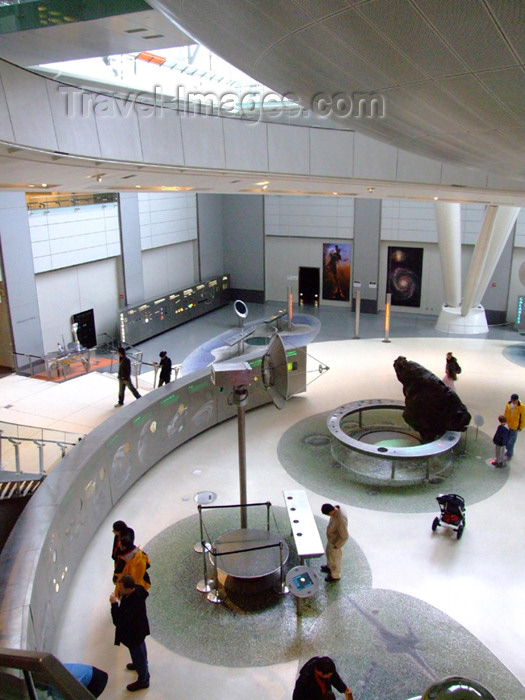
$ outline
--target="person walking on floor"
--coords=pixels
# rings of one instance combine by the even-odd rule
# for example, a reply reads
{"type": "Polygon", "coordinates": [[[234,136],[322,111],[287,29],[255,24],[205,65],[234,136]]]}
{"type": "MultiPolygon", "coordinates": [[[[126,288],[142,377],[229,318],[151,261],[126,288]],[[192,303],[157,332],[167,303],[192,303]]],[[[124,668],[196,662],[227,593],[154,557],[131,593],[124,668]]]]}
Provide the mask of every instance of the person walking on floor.
{"type": "Polygon", "coordinates": [[[158,384],[160,388],[163,384],[167,384],[171,382],[172,362],[168,356],[166,351],[162,351],[159,353],[160,361],[160,372],[158,384]]]}
{"type": "Polygon", "coordinates": [[[494,467],[501,468],[507,466],[505,460],[505,453],[510,435],[510,432],[506,423],[506,419],[504,415],[498,416],[499,424],[493,438],[493,442],[495,446],[495,456],[494,467]]]}
{"type": "Polygon", "coordinates": [[[505,458],[508,460],[512,459],[515,445],[518,436],[518,432],[522,430],[525,424],[525,408],[519,399],[518,394],[512,394],[509,401],[506,405],[504,415],[509,431],[509,437],[506,448],[505,458]]]}
{"type": "Polygon", "coordinates": [[[123,347],[119,347],[117,351],[119,356],[119,365],[118,374],[119,386],[118,403],[114,405],[117,407],[124,405],[124,397],[126,386],[137,399],[142,397],[133,384],[131,378],[131,360],[127,357],[125,349],[123,347]]]}
{"type": "Polygon", "coordinates": [[[329,515],[329,520],[326,531],[327,542],[326,551],[327,565],[320,568],[327,574],[325,580],[329,582],[339,580],[341,576],[342,549],[349,537],[347,527],[348,523],[346,515],[341,510],[339,505],[335,506],[329,503],[322,504],[321,512],[325,515],[329,515]]]}
{"type": "Polygon", "coordinates": [[[122,644],[128,648],[132,662],[127,664],[126,668],[137,672],[138,676],[136,681],[126,686],[127,690],[132,692],[148,688],[150,684],[150,677],[145,639],[150,633],[149,622],[147,616],[146,605],[147,591],[141,586],[135,583],[131,575],[123,575],[118,582],[120,602],[113,592],[109,598],[111,605],[111,613],[113,622],[115,626],[115,646],[122,644]]]}
{"type": "Polygon", "coordinates": [[[300,670],[295,686],[293,694],[293,700],[326,700],[334,697],[332,687],[345,695],[345,700],[353,700],[352,691],[346,685],[338,673],[334,661],[329,657],[313,657],[306,662],[300,670]]]}

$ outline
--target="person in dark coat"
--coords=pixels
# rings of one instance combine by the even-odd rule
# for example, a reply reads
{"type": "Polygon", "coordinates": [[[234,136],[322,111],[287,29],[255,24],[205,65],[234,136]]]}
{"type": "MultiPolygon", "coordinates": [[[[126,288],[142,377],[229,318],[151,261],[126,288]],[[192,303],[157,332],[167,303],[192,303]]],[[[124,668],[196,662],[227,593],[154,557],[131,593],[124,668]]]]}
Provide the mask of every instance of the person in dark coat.
{"type": "Polygon", "coordinates": [[[300,670],[296,683],[293,695],[293,700],[324,700],[329,697],[333,696],[332,687],[345,695],[346,700],[353,700],[352,692],[343,681],[337,672],[334,661],[329,657],[312,657],[300,670]]]}
{"type": "Polygon", "coordinates": [[[164,384],[170,383],[171,379],[172,365],[172,361],[168,356],[166,351],[162,351],[159,353],[160,361],[160,372],[158,384],[158,388],[164,384]]]}
{"type": "Polygon", "coordinates": [[[125,534],[128,529],[128,527],[124,521],[115,521],[113,524],[113,532],[114,536],[112,552],[112,558],[115,562],[120,555],[120,541],[121,537],[125,534]]]}
{"type": "Polygon", "coordinates": [[[505,458],[505,454],[510,436],[510,432],[504,415],[500,415],[498,418],[499,424],[493,438],[493,442],[495,446],[495,457],[494,466],[498,468],[502,468],[506,466],[505,458]]]}
{"type": "Polygon", "coordinates": [[[119,579],[118,584],[120,602],[112,592],[110,598],[112,619],[115,626],[115,645],[122,644],[128,647],[132,662],[127,664],[127,669],[136,671],[138,675],[137,680],[127,686],[127,690],[132,692],[150,687],[150,678],[145,639],[150,633],[146,609],[146,600],[148,593],[143,587],[135,583],[132,577],[126,574],[119,579]]]}
{"type": "Polygon", "coordinates": [[[114,405],[117,407],[124,405],[124,396],[126,387],[128,388],[136,399],[142,397],[133,384],[131,378],[131,360],[127,357],[125,349],[121,346],[117,350],[119,357],[119,365],[118,374],[119,386],[118,403],[114,405]]]}

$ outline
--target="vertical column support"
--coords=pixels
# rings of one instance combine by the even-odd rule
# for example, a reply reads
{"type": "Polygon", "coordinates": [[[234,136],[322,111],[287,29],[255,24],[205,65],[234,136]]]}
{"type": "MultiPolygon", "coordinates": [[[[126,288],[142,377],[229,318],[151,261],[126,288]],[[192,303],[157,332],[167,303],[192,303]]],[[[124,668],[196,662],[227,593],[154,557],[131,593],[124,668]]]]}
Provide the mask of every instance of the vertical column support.
{"type": "Polygon", "coordinates": [[[444,289],[444,298],[445,304],[451,307],[458,307],[461,303],[461,209],[459,203],[449,202],[435,202],[435,211],[442,273],[444,289]]]}

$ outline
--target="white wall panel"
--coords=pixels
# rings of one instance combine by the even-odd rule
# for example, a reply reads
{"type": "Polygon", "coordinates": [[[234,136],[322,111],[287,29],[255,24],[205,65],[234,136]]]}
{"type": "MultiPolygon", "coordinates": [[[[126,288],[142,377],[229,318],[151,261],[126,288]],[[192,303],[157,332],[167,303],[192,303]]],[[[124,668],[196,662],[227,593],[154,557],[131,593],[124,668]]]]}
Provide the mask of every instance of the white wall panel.
{"type": "Polygon", "coordinates": [[[158,109],[149,116],[143,114],[139,118],[138,123],[142,147],[143,158],[145,162],[171,165],[184,163],[184,159],[182,143],[182,134],[179,114],[174,110],[164,108],[158,109]]]}
{"type": "Polygon", "coordinates": [[[30,228],[35,272],[39,273],[53,269],[90,262],[120,254],[120,238],[117,203],[108,203],[74,207],[53,208],[46,210],[32,210],[28,218],[30,228]]]}
{"type": "Polygon", "coordinates": [[[100,146],[100,152],[102,158],[129,160],[142,162],[143,159],[137,113],[133,106],[127,105],[121,100],[113,100],[104,96],[99,96],[107,100],[108,111],[95,109],[95,118],[100,146]]]}
{"type": "Polygon", "coordinates": [[[525,247],[525,210],[521,209],[516,222],[515,247],[525,247]]]}
{"type": "Polygon", "coordinates": [[[0,139],[8,141],[14,141],[14,132],[12,126],[3,84],[2,80],[0,75],[0,114],[4,116],[0,121],[0,139]]]}
{"type": "MultiPolygon", "coordinates": [[[[354,166],[354,132],[320,129],[310,129],[310,171],[312,175],[343,177],[352,177],[354,166]]],[[[351,191],[352,186],[349,182],[344,191],[351,191]]]]}
{"type": "Polygon", "coordinates": [[[391,180],[395,180],[397,168],[397,156],[398,150],[387,144],[382,143],[369,138],[361,134],[356,133],[354,143],[354,170],[353,175],[357,178],[365,178],[391,180]]]}
{"type": "Polygon", "coordinates": [[[267,124],[268,138],[269,170],[282,173],[309,173],[310,163],[309,152],[310,148],[309,143],[309,129],[307,128],[285,125],[267,124]]]}
{"type": "Polygon", "coordinates": [[[441,181],[441,170],[442,166],[441,162],[399,149],[397,163],[397,178],[402,181],[428,183],[437,183],[441,181]]]}
{"type": "Polygon", "coordinates": [[[224,168],[226,163],[224,139],[222,124],[222,119],[211,116],[192,114],[185,114],[181,119],[183,146],[185,165],[199,167],[224,168]]]}
{"type": "Polygon", "coordinates": [[[15,141],[21,144],[28,144],[38,147],[53,150],[58,150],[58,144],[56,139],[54,123],[46,89],[46,80],[41,77],[8,64],[2,63],[2,78],[10,121],[14,134],[15,141]]]}
{"type": "Polygon", "coordinates": [[[148,250],[154,248],[196,239],[197,233],[196,195],[191,193],[139,193],[139,216],[141,231],[141,242],[142,250],[148,250]]]}
{"type": "Polygon", "coordinates": [[[145,299],[150,299],[182,287],[192,285],[196,280],[194,269],[194,244],[191,240],[182,243],[144,251],[142,255],[145,299]]]}
{"type": "Polygon", "coordinates": [[[265,230],[266,236],[293,236],[323,238],[353,238],[353,218],[354,204],[353,199],[348,199],[341,197],[314,197],[269,195],[265,197],[265,230]]]}
{"type": "Polygon", "coordinates": [[[487,174],[474,168],[459,167],[448,163],[443,163],[442,172],[442,182],[445,184],[461,185],[473,187],[486,187],[487,183],[487,174]]]}
{"type": "Polygon", "coordinates": [[[118,291],[117,276],[118,262],[116,258],[91,263],[45,273],[35,276],[45,352],[53,352],[63,337],[66,343],[73,341],[71,330],[71,317],[75,314],[93,307],[97,334],[105,332],[115,336],[117,325],[118,291]]]}
{"type": "Polygon", "coordinates": [[[92,95],[84,90],[59,84],[49,80],[46,84],[48,96],[56,131],[58,148],[63,153],[87,155],[93,157],[100,157],[100,148],[96,124],[92,114],[92,95]]]}
{"type": "Polygon", "coordinates": [[[253,122],[230,118],[223,120],[223,126],[225,143],[226,167],[238,170],[259,171],[268,171],[268,141],[266,124],[259,122],[253,122]]]}

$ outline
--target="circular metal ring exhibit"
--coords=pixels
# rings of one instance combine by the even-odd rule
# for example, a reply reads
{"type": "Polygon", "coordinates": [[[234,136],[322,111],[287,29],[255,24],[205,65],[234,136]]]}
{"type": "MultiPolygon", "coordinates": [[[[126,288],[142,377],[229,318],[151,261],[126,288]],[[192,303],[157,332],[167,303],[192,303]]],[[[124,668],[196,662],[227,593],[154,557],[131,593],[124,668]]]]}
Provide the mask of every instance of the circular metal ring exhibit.
{"type": "Polygon", "coordinates": [[[459,441],[461,433],[447,430],[440,438],[429,443],[422,443],[419,434],[405,422],[402,415],[405,408],[403,401],[383,399],[372,399],[345,404],[334,411],[327,419],[327,425],[331,435],[331,451],[334,458],[349,471],[355,480],[365,484],[396,486],[405,486],[425,482],[440,483],[452,466],[452,451],[459,441]]]}

